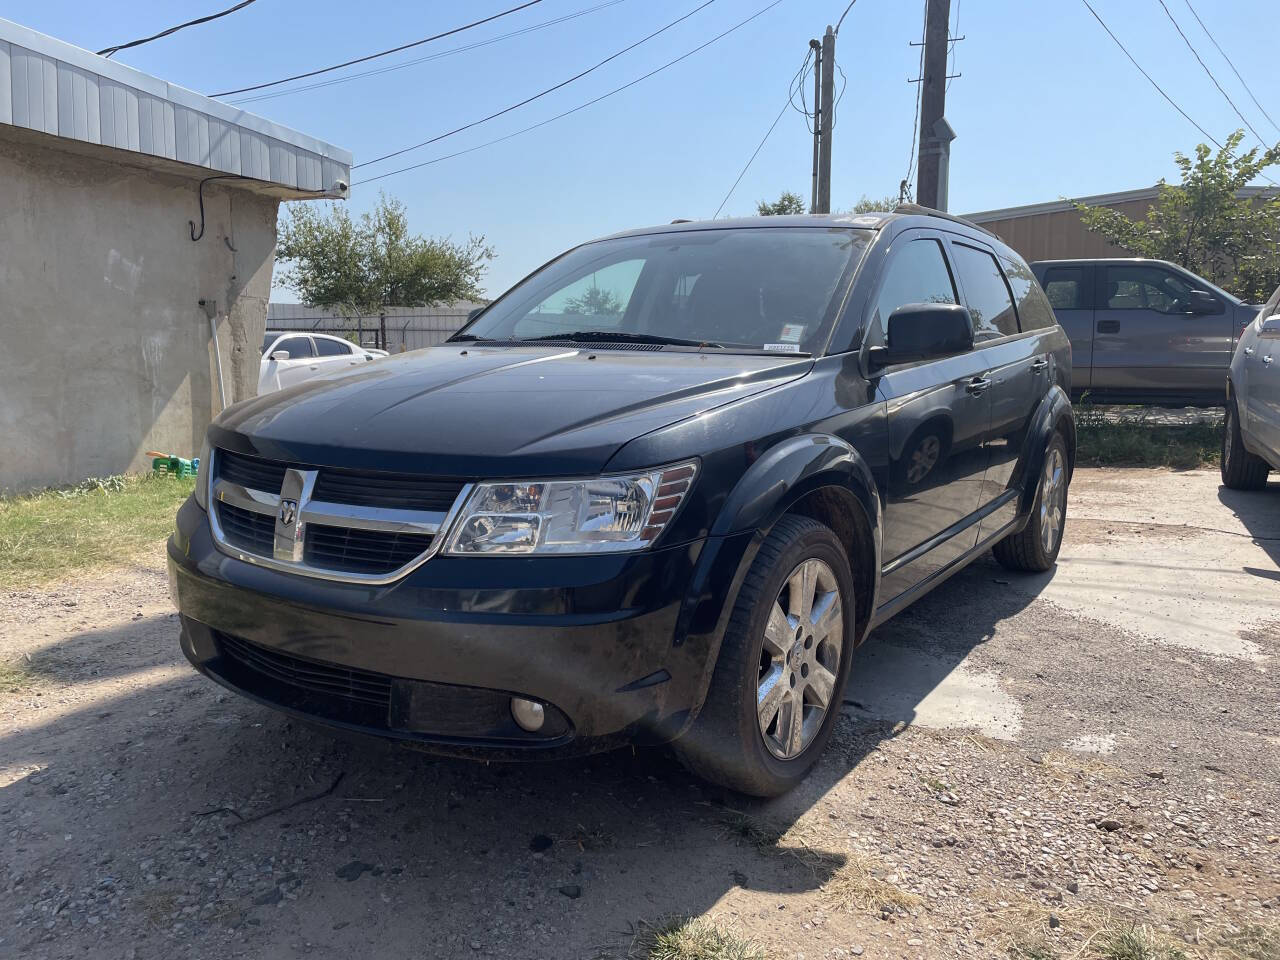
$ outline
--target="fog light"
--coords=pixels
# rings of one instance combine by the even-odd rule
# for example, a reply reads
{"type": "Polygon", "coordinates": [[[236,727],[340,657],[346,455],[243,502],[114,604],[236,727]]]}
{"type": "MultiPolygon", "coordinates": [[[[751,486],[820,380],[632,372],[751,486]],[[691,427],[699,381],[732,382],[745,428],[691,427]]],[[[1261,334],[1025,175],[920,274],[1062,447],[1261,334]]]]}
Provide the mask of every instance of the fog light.
{"type": "Polygon", "coordinates": [[[543,726],[545,719],[545,712],[542,704],[518,697],[513,697],[511,701],[511,710],[513,718],[520,727],[529,732],[536,732],[543,726]]]}

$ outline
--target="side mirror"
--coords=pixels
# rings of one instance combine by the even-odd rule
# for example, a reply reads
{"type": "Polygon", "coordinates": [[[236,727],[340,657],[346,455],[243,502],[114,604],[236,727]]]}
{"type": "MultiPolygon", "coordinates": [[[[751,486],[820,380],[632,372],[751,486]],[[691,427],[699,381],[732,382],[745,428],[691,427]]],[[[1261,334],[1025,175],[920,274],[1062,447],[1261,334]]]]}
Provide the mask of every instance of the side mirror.
{"type": "Polygon", "coordinates": [[[1276,314],[1262,320],[1259,329],[1260,334],[1271,336],[1280,336],[1280,314],[1276,314]]]}
{"type": "Polygon", "coordinates": [[[974,335],[972,318],[967,308],[956,304],[934,303],[917,303],[899,306],[889,316],[887,324],[887,345],[870,348],[869,357],[873,367],[878,368],[906,362],[915,362],[968,352],[974,348],[974,335]]]}
{"type": "Polygon", "coordinates": [[[1191,290],[1190,295],[1189,311],[1194,314],[1201,315],[1210,315],[1222,312],[1222,307],[1216,297],[1206,291],[1200,290],[1191,290]]]}
{"type": "Polygon", "coordinates": [[[270,359],[274,361],[285,361],[290,359],[290,354],[288,350],[281,349],[271,352],[270,359]]]}

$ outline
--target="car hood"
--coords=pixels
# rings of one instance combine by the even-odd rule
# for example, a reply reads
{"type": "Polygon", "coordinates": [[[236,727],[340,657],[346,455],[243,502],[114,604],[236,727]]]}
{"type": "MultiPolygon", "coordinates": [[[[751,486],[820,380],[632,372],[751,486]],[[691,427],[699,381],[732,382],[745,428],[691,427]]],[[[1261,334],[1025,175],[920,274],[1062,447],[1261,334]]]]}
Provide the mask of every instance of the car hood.
{"type": "Polygon", "coordinates": [[[624,443],[651,431],[804,376],[813,364],[808,357],[732,353],[547,347],[489,347],[455,344],[399,355],[237,404],[218,418],[210,432],[216,446],[290,462],[471,478],[565,475],[600,471],[624,443]]]}

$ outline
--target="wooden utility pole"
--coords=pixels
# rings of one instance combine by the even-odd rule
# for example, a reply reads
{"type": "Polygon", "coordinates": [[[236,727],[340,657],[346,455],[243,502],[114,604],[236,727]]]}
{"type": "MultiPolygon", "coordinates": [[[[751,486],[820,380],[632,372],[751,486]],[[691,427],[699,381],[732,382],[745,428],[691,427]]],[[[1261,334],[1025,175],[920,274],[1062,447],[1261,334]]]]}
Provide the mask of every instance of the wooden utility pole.
{"type": "Polygon", "coordinates": [[[830,213],[832,145],[834,99],[835,35],[832,27],[828,25],[821,44],[820,77],[821,102],[819,112],[820,119],[819,123],[820,139],[819,147],[816,207],[815,213],[830,213]]]}
{"type": "Polygon", "coordinates": [[[925,206],[945,210],[947,202],[947,171],[950,141],[954,136],[944,121],[949,31],[949,0],[927,0],[924,58],[924,70],[922,79],[917,185],[916,196],[919,203],[925,206]]]}
{"type": "Polygon", "coordinates": [[[821,136],[821,79],[822,43],[817,40],[810,40],[810,46],[815,60],[814,69],[813,144],[811,195],[810,213],[818,213],[819,160],[821,136]]]}

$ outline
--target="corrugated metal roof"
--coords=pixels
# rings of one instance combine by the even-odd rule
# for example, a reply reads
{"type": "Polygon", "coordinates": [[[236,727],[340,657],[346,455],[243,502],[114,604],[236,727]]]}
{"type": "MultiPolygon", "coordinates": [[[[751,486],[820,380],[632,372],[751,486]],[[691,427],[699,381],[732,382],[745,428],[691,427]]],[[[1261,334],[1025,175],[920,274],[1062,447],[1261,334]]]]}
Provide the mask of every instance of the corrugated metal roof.
{"type": "Polygon", "coordinates": [[[6,20],[0,18],[0,123],[80,142],[139,153],[224,174],[238,175],[299,192],[345,197],[347,192],[334,189],[335,182],[350,183],[351,153],[327,143],[6,20]]]}
{"type": "MultiPolygon", "coordinates": [[[[1145,188],[1047,202],[964,214],[963,218],[977,224],[1072,210],[1076,201],[1089,206],[1105,206],[1113,204],[1151,199],[1155,199],[1159,193],[1159,184],[1145,188]]],[[[1237,192],[1238,197],[1247,198],[1274,193],[1274,188],[1247,186],[1237,192]]]]}

